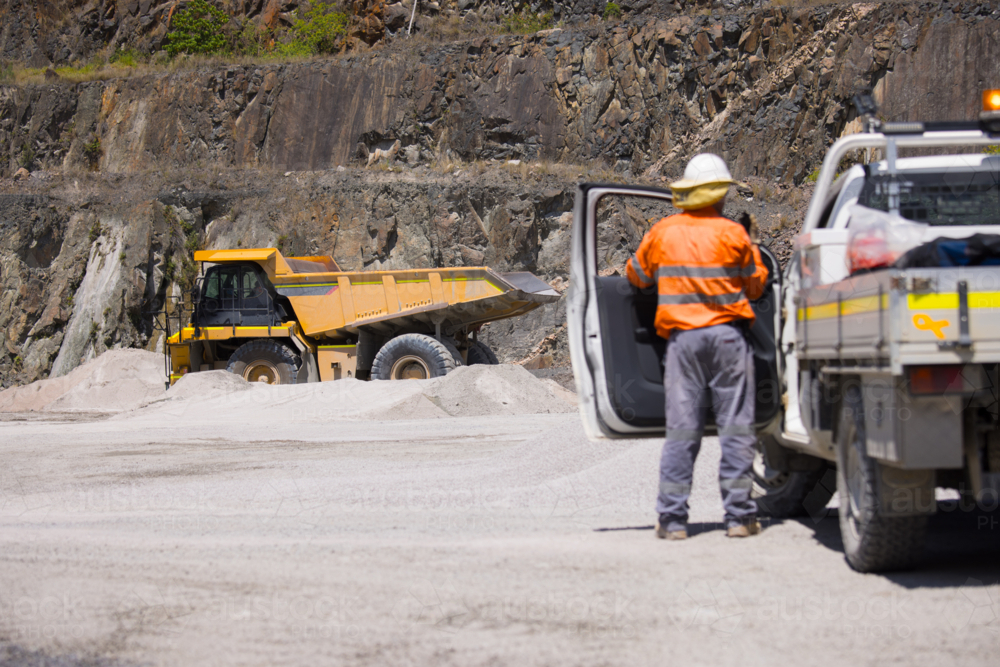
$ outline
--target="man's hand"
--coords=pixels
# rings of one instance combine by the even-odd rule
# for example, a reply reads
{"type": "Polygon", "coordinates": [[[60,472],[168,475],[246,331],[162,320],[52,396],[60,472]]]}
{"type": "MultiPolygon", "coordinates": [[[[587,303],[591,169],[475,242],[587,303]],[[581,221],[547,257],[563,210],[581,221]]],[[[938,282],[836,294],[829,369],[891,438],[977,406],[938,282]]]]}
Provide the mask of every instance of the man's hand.
{"type": "Polygon", "coordinates": [[[759,228],[758,228],[756,216],[748,212],[744,212],[739,219],[739,224],[745,228],[752,243],[756,244],[759,243],[759,228]]]}

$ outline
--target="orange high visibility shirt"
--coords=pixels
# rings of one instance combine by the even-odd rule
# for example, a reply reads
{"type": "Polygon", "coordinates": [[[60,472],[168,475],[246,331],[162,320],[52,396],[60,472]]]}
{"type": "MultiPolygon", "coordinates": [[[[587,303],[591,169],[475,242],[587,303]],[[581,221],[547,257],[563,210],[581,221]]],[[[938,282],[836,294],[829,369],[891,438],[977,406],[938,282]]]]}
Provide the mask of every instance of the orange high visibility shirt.
{"type": "Polygon", "coordinates": [[[687,330],[712,326],[742,319],[752,322],[755,318],[748,299],[756,299],[762,295],[768,274],[757,247],[752,244],[746,231],[741,225],[721,216],[711,207],[674,214],[659,221],[647,232],[634,256],[627,263],[626,273],[630,282],[639,287],[650,287],[656,281],[659,295],[655,322],[657,333],[667,339],[672,329],[687,330]]]}

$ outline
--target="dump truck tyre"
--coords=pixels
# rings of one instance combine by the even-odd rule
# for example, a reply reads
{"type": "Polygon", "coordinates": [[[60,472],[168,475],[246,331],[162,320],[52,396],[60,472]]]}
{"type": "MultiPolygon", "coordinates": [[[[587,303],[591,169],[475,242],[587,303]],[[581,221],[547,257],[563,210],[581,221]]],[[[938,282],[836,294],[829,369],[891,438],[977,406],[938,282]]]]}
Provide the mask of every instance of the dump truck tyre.
{"type": "Polygon", "coordinates": [[[269,384],[296,384],[300,360],[287,346],[272,340],[258,339],[249,341],[235,350],[227,363],[227,371],[239,375],[249,382],[263,382],[269,384]]]}
{"type": "Polygon", "coordinates": [[[378,352],[374,360],[371,371],[371,379],[378,380],[425,379],[444,376],[456,368],[456,361],[447,347],[433,337],[420,334],[405,334],[389,340],[378,352]]]}
{"type": "Polygon", "coordinates": [[[475,364],[496,365],[499,363],[495,353],[484,343],[480,341],[475,341],[470,344],[467,354],[467,364],[471,366],[475,364]]]}
{"type": "Polygon", "coordinates": [[[784,518],[808,516],[817,517],[821,516],[836,489],[835,473],[830,466],[824,464],[814,471],[802,472],[779,472],[767,467],[762,452],[757,451],[751,470],[752,482],[752,496],[757,505],[759,514],[775,518],[784,518]]]}
{"type": "Polygon", "coordinates": [[[452,338],[442,337],[441,343],[449,350],[455,362],[456,368],[465,365],[462,355],[456,343],[452,338]]]}
{"type": "Polygon", "coordinates": [[[907,569],[916,563],[922,551],[927,522],[927,516],[901,517],[887,517],[880,514],[878,488],[879,463],[867,455],[863,399],[859,386],[849,386],[845,390],[839,425],[837,448],[837,484],[840,503],[839,513],[841,534],[846,558],[851,567],[860,572],[876,572],[907,569]]]}

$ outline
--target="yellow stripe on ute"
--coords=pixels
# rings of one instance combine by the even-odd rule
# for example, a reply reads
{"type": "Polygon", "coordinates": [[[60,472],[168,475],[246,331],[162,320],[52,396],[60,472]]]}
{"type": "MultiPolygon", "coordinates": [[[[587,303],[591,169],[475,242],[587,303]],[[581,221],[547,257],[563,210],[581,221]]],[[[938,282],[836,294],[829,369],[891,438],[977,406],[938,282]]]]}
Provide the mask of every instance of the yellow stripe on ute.
{"type": "MultiPolygon", "coordinates": [[[[958,293],[941,293],[939,294],[909,294],[907,301],[910,310],[925,310],[944,309],[957,310],[959,305],[958,293]]],[[[970,309],[1000,309],[1000,292],[975,292],[968,294],[968,305],[970,309]]]]}

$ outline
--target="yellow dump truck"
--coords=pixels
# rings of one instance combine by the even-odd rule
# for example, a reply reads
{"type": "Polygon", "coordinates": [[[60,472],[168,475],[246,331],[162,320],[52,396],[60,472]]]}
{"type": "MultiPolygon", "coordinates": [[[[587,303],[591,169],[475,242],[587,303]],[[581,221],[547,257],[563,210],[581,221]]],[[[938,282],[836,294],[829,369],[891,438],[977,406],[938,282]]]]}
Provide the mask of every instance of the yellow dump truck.
{"type": "Polygon", "coordinates": [[[364,379],[416,379],[438,377],[463,364],[496,364],[496,356],[476,335],[485,322],[518,316],[558,299],[560,294],[530,272],[498,273],[483,267],[427,269],[345,273],[331,257],[284,257],[276,248],[198,251],[193,258],[204,267],[193,294],[189,322],[183,314],[177,331],[167,331],[166,354],[170,385],[189,372],[225,369],[250,381],[283,384],[334,380],[349,377],[364,379]]]}

